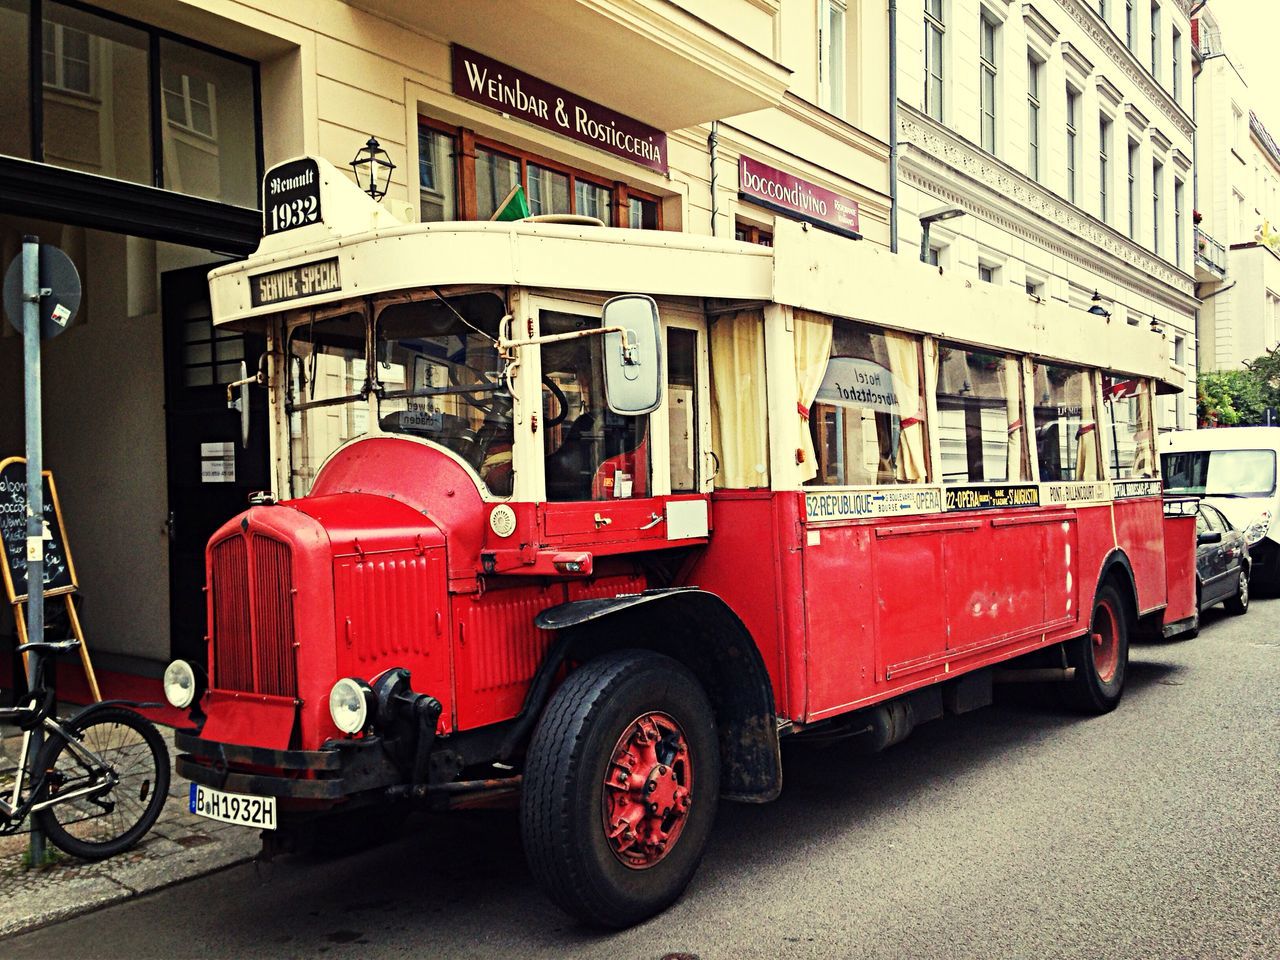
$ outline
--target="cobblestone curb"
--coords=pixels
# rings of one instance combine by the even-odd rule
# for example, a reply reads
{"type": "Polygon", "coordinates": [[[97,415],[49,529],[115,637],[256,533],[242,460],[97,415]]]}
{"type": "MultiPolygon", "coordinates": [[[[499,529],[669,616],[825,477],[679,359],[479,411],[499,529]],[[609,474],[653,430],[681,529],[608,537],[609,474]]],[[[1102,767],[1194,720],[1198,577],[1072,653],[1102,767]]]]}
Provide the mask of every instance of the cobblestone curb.
{"type": "MultiPolygon", "coordinates": [[[[25,833],[0,838],[0,939],[23,933],[252,859],[260,849],[258,832],[192,815],[187,808],[188,783],[172,777],[169,798],[157,824],[137,847],[118,857],[95,863],[81,861],[57,851],[57,859],[48,867],[28,871],[23,865],[30,837],[25,833]]],[[[19,753],[20,741],[12,740],[0,744],[0,753],[11,765],[19,753]]],[[[161,727],[169,746],[173,757],[172,729],[161,727]]],[[[0,779],[11,784],[9,776],[0,779]]]]}

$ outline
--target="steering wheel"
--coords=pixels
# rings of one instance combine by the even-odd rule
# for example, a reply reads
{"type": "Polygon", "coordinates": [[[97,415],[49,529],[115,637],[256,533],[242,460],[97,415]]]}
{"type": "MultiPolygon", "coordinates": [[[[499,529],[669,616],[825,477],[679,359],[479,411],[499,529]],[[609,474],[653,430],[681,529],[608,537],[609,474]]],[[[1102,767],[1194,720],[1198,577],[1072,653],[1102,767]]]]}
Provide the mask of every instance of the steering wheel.
{"type": "Polygon", "coordinates": [[[569,411],[569,405],[566,397],[558,384],[544,373],[541,378],[543,384],[550,390],[558,405],[558,413],[546,423],[546,427],[551,428],[557,426],[565,420],[569,411]]]}

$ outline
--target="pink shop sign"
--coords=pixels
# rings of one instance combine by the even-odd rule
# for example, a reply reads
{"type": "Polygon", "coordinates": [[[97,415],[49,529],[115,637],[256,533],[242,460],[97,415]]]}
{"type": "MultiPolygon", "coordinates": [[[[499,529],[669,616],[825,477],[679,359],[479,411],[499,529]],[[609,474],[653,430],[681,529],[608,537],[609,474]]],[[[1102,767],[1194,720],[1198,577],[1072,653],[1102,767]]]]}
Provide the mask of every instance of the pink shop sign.
{"type": "Polygon", "coordinates": [[[464,47],[455,44],[452,48],[452,78],[454,94],[665,174],[668,170],[667,155],[667,137],[664,132],[464,47]]]}
{"type": "Polygon", "coordinates": [[[797,219],[806,221],[841,234],[859,236],[859,207],[858,202],[742,155],[739,160],[739,192],[741,198],[755,202],[797,219]]]}

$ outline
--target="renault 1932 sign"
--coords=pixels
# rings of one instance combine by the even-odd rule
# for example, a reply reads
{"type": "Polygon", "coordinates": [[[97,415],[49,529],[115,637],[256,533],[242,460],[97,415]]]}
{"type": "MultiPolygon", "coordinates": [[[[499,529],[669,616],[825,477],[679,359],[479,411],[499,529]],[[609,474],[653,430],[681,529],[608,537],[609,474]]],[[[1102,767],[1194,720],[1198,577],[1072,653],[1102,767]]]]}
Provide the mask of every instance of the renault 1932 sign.
{"type": "Polygon", "coordinates": [[[317,163],[312,159],[303,158],[275,167],[269,171],[263,183],[263,229],[266,236],[321,222],[320,176],[317,163]]]}

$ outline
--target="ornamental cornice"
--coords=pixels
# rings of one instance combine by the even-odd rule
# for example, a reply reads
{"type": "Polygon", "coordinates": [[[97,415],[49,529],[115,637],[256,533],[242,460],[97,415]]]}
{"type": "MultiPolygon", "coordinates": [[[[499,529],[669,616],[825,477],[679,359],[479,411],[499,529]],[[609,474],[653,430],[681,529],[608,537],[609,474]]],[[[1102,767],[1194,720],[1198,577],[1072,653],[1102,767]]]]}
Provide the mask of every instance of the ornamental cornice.
{"type": "Polygon", "coordinates": [[[1080,76],[1086,78],[1093,73],[1094,65],[1069,41],[1062,41],[1061,46],[1062,55],[1065,63],[1080,76]]]}
{"type": "Polygon", "coordinates": [[[1039,37],[1045,45],[1050,46],[1056,41],[1059,35],[1059,31],[1032,3],[1025,3],[1023,9],[1023,18],[1028,29],[1039,37]]]}
{"type": "Polygon", "coordinates": [[[1174,164],[1181,172],[1186,173],[1191,170],[1192,160],[1185,155],[1181,150],[1175,148],[1171,154],[1171,159],[1174,164]]]}
{"type": "Polygon", "coordinates": [[[1108,277],[1122,287],[1139,292],[1180,312],[1190,313],[1195,306],[1193,278],[1096,219],[1085,214],[1039,185],[911,108],[903,106],[899,112],[899,132],[903,150],[900,167],[900,178],[948,203],[956,204],[1011,234],[1075,264],[1108,277]]]}
{"type": "Polygon", "coordinates": [[[1149,137],[1152,143],[1157,149],[1163,153],[1167,153],[1172,145],[1172,143],[1161,131],[1156,128],[1152,128],[1149,133],[1149,137]]]}
{"type": "MultiPolygon", "coordinates": [[[[1111,29],[1101,18],[1094,7],[1087,5],[1085,0],[1058,0],[1063,9],[1087,35],[1102,49],[1124,74],[1127,80],[1143,92],[1152,103],[1165,114],[1180,134],[1189,140],[1194,136],[1194,124],[1190,117],[1172,97],[1139,62],[1135,54],[1126,47],[1111,29]]],[[[1190,13],[1188,5],[1182,12],[1190,13]]]]}
{"type": "Polygon", "coordinates": [[[1131,101],[1125,104],[1125,112],[1126,116],[1130,122],[1137,130],[1142,131],[1146,130],[1149,125],[1149,120],[1136,104],[1131,101]]]}
{"type": "Polygon", "coordinates": [[[1099,95],[1105,101],[1110,104],[1112,108],[1118,110],[1123,100],[1123,93],[1105,76],[1099,73],[1096,78],[1096,84],[1099,95]]]}

